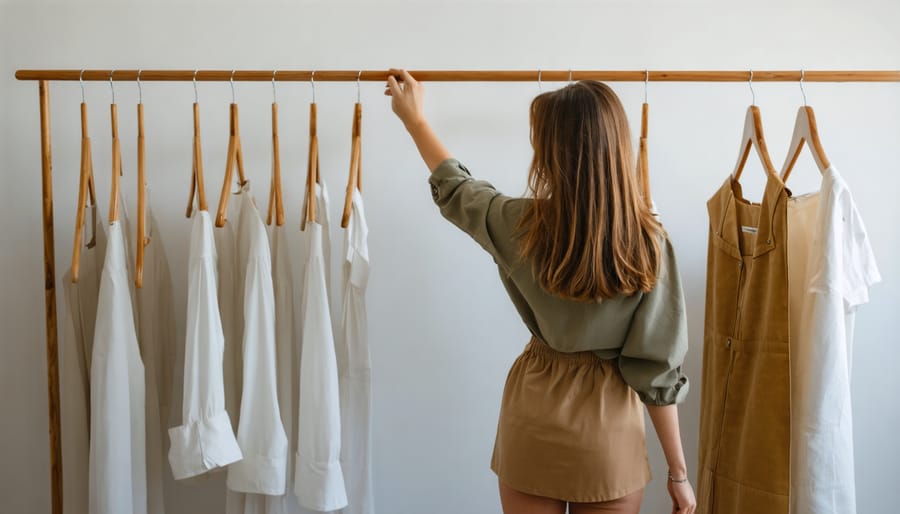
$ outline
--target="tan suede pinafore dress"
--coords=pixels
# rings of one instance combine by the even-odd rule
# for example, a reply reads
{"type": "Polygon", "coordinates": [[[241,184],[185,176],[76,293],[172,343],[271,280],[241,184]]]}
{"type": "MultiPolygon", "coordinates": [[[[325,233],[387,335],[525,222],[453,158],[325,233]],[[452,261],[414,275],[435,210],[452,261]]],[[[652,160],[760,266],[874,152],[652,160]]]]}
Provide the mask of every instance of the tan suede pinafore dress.
{"type": "Polygon", "coordinates": [[[743,200],[740,184],[729,178],[708,202],[710,224],[699,447],[698,514],[787,514],[789,506],[790,440],[790,381],[787,252],[787,205],[790,194],[778,177],[770,175],[761,205],[743,200]]]}

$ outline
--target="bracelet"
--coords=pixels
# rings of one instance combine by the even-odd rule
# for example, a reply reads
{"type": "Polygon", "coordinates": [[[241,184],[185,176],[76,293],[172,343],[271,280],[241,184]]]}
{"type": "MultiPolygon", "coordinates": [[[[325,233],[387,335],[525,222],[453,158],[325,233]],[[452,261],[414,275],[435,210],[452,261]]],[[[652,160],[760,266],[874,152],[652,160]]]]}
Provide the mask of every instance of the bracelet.
{"type": "Polygon", "coordinates": [[[672,475],[670,471],[667,472],[668,480],[674,483],[684,483],[688,481],[688,477],[686,476],[682,479],[675,479],[672,475]]]}

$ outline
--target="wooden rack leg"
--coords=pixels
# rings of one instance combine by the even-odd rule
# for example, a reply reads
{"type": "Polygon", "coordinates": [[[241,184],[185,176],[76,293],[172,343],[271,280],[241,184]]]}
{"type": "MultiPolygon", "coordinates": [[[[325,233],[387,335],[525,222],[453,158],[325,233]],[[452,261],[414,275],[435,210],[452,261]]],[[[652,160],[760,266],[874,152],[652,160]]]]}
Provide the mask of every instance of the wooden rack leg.
{"type": "Polygon", "coordinates": [[[50,130],[49,81],[41,80],[39,84],[41,130],[42,204],[44,261],[44,281],[45,299],[48,406],[51,488],[51,502],[52,514],[63,514],[63,501],[61,434],[57,322],[53,212],[51,148],[50,130]]]}

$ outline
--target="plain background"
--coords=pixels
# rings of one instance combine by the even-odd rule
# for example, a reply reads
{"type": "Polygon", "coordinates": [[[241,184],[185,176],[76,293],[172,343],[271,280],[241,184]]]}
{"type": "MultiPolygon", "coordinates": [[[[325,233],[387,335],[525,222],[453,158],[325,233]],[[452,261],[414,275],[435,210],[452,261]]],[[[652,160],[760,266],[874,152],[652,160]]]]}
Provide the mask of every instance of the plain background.
{"type": "MultiPolygon", "coordinates": [[[[0,14],[0,155],[2,159],[0,271],[0,410],[0,511],[11,513],[49,512],[38,104],[37,83],[13,80],[17,68],[385,69],[393,66],[414,69],[900,69],[900,5],[895,2],[780,1],[586,2],[557,1],[287,2],[146,2],[3,2],[0,14]]],[[[495,478],[488,467],[505,373],[529,337],[500,285],[491,258],[439,215],[431,200],[423,164],[376,83],[363,83],[363,179],[373,267],[368,295],[374,379],[376,507],[383,514],[499,512],[495,478]]],[[[888,512],[900,503],[896,479],[900,440],[898,316],[900,257],[897,193],[900,183],[900,84],[808,84],[805,92],[816,113],[826,152],[850,185],[869,230],[884,280],[858,314],[853,384],[859,513],[888,512]]],[[[685,365],[693,391],[680,410],[687,458],[692,477],[696,469],[707,230],[705,202],[733,169],[750,92],[746,83],[650,83],[650,159],[654,195],[678,254],[687,296],[692,347],[685,365]]],[[[475,173],[509,194],[524,193],[529,159],[528,104],[539,88],[535,83],[426,84],[428,115],[451,151],[475,173]]],[[[192,89],[190,83],[143,83],[150,192],[173,273],[179,335],[183,329],[188,222],[183,216],[190,170],[192,89]]],[[[55,82],[51,92],[57,277],[62,277],[70,258],[79,155],[79,84],[55,82]]],[[[355,84],[321,84],[317,86],[322,171],[332,193],[332,215],[337,217],[348,167],[355,84]]],[[[301,186],[305,171],[309,83],[279,84],[285,202],[297,261],[303,243],[298,231],[301,186]]],[[[265,205],[270,165],[269,83],[237,83],[246,166],[261,205],[265,205]]],[[[208,196],[212,204],[219,194],[227,139],[228,83],[200,83],[208,196]]],[[[797,83],[758,84],[754,87],[775,165],[782,163],[801,96],[797,83]]],[[[108,207],[109,164],[108,83],[86,84],[101,212],[108,207]]],[[[122,189],[134,206],[136,84],[116,82],[125,173],[122,189]]],[[[651,429],[648,434],[654,476],[645,498],[644,513],[669,512],[664,479],[666,467],[651,429]]],[[[215,483],[179,489],[179,512],[217,512],[224,501],[215,483]]],[[[614,83],[637,131],[643,91],[641,83],[614,83]]],[[[817,189],[818,173],[805,153],[789,184],[796,194],[817,189]]],[[[763,182],[760,164],[752,157],[744,174],[748,197],[759,198],[763,182]]],[[[335,278],[342,233],[333,229],[335,278]]]]}

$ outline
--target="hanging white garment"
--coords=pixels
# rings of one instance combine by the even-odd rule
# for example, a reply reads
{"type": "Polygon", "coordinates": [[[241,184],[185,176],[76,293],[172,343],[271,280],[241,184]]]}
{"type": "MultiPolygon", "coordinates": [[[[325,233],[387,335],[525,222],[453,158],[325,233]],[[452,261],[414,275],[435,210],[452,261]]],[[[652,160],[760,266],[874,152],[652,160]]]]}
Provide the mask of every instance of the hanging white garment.
{"type": "Polygon", "coordinates": [[[798,514],[852,514],[856,513],[850,379],[854,314],[857,307],[868,302],[868,288],[881,280],[864,225],[848,188],[836,170],[832,167],[824,171],[820,192],[792,199],[788,206],[788,264],[790,276],[796,285],[791,291],[790,317],[791,331],[791,412],[791,512],[798,514]]]}
{"type": "Polygon", "coordinates": [[[372,417],[371,364],[367,333],[367,317],[365,297],[370,266],[367,243],[368,231],[362,198],[359,189],[354,189],[352,196],[351,214],[345,232],[345,249],[342,269],[344,282],[340,341],[336,352],[340,378],[340,398],[342,437],[341,452],[341,465],[344,473],[348,502],[347,507],[342,511],[346,514],[374,514],[371,452],[372,440],[372,417]]]}
{"type": "Polygon", "coordinates": [[[92,514],[147,514],[144,369],[141,361],[134,323],[130,285],[121,220],[109,225],[107,251],[101,279],[91,363],[91,406],[89,474],[89,509],[92,514]]]}
{"type": "MultiPolygon", "coordinates": [[[[298,324],[298,318],[294,312],[294,292],[293,279],[286,226],[271,226],[270,235],[275,301],[275,312],[278,400],[282,423],[288,438],[287,458],[285,462],[286,484],[293,484],[295,455],[297,448],[297,428],[295,410],[299,395],[299,366],[300,350],[298,324]]],[[[297,514],[301,509],[291,488],[286,488],[285,494],[278,496],[265,496],[265,513],[270,514],[297,514]]]]}
{"type": "MultiPolygon", "coordinates": [[[[84,243],[80,251],[79,282],[72,284],[71,268],[62,278],[65,297],[65,310],[63,330],[61,341],[61,417],[63,462],[63,496],[65,512],[71,514],[86,514],[88,510],[88,493],[90,426],[90,367],[102,264],[106,248],[106,238],[102,221],[98,221],[93,229],[95,244],[90,248],[84,243]]],[[[97,218],[86,211],[85,219],[91,220],[97,218]]],[[[92,232],[91,227],[85,226],[83,231],[85,235],[92,232]]]]}
{"type": "Polygon", "coordinates": [[[341,431],[339,383],[326,279],[326,274],[330,263],[324,258],[323,235],[328,229],[328,197],[324,185],[316,184],[317,221],[309,223],[309,252],[302,305],[302,339],[298,412],[298,446],[294,490],[301,506],[318,511],[331,511],[343,508],[348,504],[340,460],[341,446],[341,431]]]}
{"type": "Polygon", "coordinates": [[[241,455],[225,405],[223,371],[224,337],[218,307],[215,264],[216,260],[212,223],[208,211],[198,211],[194,216],[192,225],[188,277],[188,293],[184,364],[183,425],[170,429],[171,445],[169,460],[176,480],[192,477],[230,464],[240,459],[241,455]]]}
{"type": "Polygon", "coordinates": [[[244,331],[242,341],[243,373],[241,402],[237,438],[244,458],[228,467],[227,488],[237,492],[281,495],[285,492],[287,439],[281,421],[276,386],[274,296],[272,280],[271,260],[265,228],[250,195],[249,186],[245,185],[238,199],[241,211],[238,223],[237,246],[244,279],[243,290],[244,331]]]}
{"type": "Polygon", "coordinates": [[[138,341],[145,369],[147,470],[148,514],[161,514],[165,513],[163,479],[165,456],[168,450],[168,424],[173,372],[175,361],[175,322],[171,275],[157,221],[148,200],[147,212],[148,236],[150,244],[144,247],[143,280],[142,287],[135,290],[138,324],[138,341]]]}

